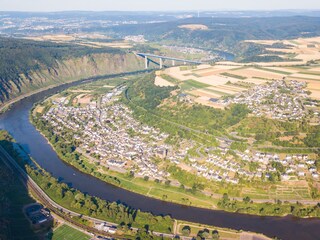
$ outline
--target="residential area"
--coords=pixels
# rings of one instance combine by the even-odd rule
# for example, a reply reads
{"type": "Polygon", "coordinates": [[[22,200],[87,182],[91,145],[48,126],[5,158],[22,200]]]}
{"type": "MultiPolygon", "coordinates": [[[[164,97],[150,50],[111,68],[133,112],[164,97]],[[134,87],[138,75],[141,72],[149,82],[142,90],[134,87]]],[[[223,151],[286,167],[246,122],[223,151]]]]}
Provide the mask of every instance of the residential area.
{"type": "Polygon", "coordinates": [[[55,106],[46,113],[43,118],[49,121],[51,125],[55,127],[54,131],[58,134],[61,129],[66,128],[76,133],[74,138],[79,141],[79,145],[78,150],[92,160],[98,162],[103,166],[109,167],[113,170],[121,172],[130,171],[139,177],[148,177],[155,179],[162,180],[169,176],[169,173],[159,168],[155,162],[156,159],[164,159],[167,157],[174,159],[181,159],[185,155],[181,155],[181,151],[173,151],[172,146],[165,143],[165,139],[169,136],[152,127],[141,124],[133,118],[131,110],[123,104],[118,102],[119,96],[123,91],[125,87],[120,87],[102,96],[98,103],[94,101],[87,104],[86,107],[80,107],[68,106],[69,100],[63,97],[54,100],[55,106]]]}
{"type": "MultiPolygon", "coordinates": [[[[117,172],[130,173],[137,177],[155,179],[161,181],[170,179],[170,173],[165,170],[165,164],[173,164],[189,172],[203,177],[211,181],[219,182],[223,181],[232,184],[238,184],[240,180],[258,180],[265,181],[272,180],[285,181],[310,178],[317,181],[320,177],[315,165],[315,161],[306,154],[279,155],[274,153],[260,152],[248,149],[244,152],[232,150],[234,154],[230,154],[232,141],[226,137],[217,138],[220,146],[205,149],[206,154],[196,157],[191,155],[190,151],[196,147],[196,143],[190,140],[182,140],[179,148],[165,142],[169,135],[153,127],[142,124],[135,119],[131,110],[118,100],[126,87],[121,85],[95,100],[90,95],[80,94],[73,100],[59,96],[53,100],[53,106],[43,116],[54,128],[55,133],[59,135],[60,131],[67,129],[75,133],[74,137],[79,143],[76,150],[93,162],[117,172]],[[74,106],[75,99],[81,106],[74,106]]],[[[282,117],[299,118],[309,113],[303,105],[303,97],[308,96],[303,89],[304,85],[299,82],[291,81],[288,87],[296,89],[289,93],[280,93],[285,86],[285,81],[276,81],[267,86],[256,86],[253,90],[231,99],[225,100],[229,102],[246,103],[255,114],[276,114],[276,108],[283,112],[284,108],[292,110],[280,116],[282,117]],[[268,105],[263,105],[264,99],[279,93],[278,99],[269,99],[275,103],[268,105]]],[[[271,115],[277,118],[281,115],[271,115]]]]}
{"type": "Polygon", "coordinates": [[[255,116],[265,116],[273,119],[286,120],[300,120],[311,115],[311,117],[318,116],[319,112],[317,111],[311,112],[311,108],[316,109],[317,104],[316,101],[309,101],[307,108],[306,104],[308,97],[308,93],[305,89],[307,85],[306,83],[293,80],[288,81],[282,80],[277,80],[263,85],[257,85],[245,92],[238,93],[237,95],[226,99],[227,100],[219,100],[219,103],[226,105],[233,103],[237,103],[246,104],[255,116]]]}

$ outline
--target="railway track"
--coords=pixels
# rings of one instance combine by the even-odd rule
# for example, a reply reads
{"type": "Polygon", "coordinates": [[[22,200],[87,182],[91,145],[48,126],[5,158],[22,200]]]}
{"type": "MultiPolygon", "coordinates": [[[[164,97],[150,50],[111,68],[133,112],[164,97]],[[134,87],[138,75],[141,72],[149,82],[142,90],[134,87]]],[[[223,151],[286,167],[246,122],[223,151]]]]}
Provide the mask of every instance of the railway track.
{"type": "Polygon", "coordinates": [[[73,220],[71,216],[80,216],[84,219],[93,221],[99,223],[107,223],[112,226],[117,226],[117,224],[111,223],[97,219],[91,218],[71,211],[59,205],[51,200],[44,192],[17,163],[7,152],[1,145],[0,148],[0,156],[3,161],[8,168],[13,172],[17,174],[22,183],[26,186],[26,188],[32,192],[32,193],[39,201],[42,204],[52,212],[61,218],[73,225],[90,233],[100,236],[115,238],[120,239],[125,239],[121,236],[117,235],[108,233],[104,231],[101,231],[93,227],[87,226],[83,224],[76,222],[78,221],[73,220]]]}

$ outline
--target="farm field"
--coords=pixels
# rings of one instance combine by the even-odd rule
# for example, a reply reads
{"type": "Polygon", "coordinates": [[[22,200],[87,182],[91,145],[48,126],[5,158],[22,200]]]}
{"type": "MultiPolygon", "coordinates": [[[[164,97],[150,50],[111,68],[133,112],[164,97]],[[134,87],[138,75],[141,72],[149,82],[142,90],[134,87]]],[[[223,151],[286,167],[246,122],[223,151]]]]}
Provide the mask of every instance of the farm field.
{"type": "MultiPolygon", "coordinates": [[[[286,79],[287,80],[295,80],[307,83],[307,88],[311,93],[311,98],[320,100],[320,37],[315,38],[299,39],[292,41],[285,40],[280,43],[287,47],[272,49],[278,52],[286,52],[295,61],[289,62],[277,62],[267,63],[263,62],[247,63],[223,62],[218,62],[213,65],[203,64],[198,66],[186,67],[173,67],[160,71],[156,79],[157,86],[170,86],[173,84],[178,84],[183,92],[190,94],[193,101],[204,105],[215,107],[219,107],[214,100],[232,95],[236,95],[251,88],[255,85],[265,84],[274,80],[286,79]],[[164,74],[170,81],[159,78],[164,74]]],[[[272,46],[280,41],[250,41],[260,44],[264,44],[272,46]]]]}
{"type": "Polygon", "coordinates": [[[66,225],[63,225],[54,230],[52,240],[89,240],[91,237],[77,230],[66,225]]]}
{"type": "MultiPolygon", "coordinates": [[[[320,45],[320,37],[315,37],[311,38],[300,38],[293,40],[285,40],[281,41],[269,40],[251,40],[245,42],[252,42],[258,44],[263,44],[269,46],[266,50],[277,52],[281,52],[285,55],[279,55],[280,57],[284,56],[285,57],[296,61],[299,60],[298,62],[281,62],[275,64],[278,65],[284,66],[289,65],[305,64],[309,61],[313,60],[320,59],[320,51],[319,53],[320,45]],[[279,47],[274,48],[274,44],[278,44],[280,43],[287,46],[283,48],[279,47]]],[[[264,66],[276,65],[273,63],[264,63],[264,66]]]]}

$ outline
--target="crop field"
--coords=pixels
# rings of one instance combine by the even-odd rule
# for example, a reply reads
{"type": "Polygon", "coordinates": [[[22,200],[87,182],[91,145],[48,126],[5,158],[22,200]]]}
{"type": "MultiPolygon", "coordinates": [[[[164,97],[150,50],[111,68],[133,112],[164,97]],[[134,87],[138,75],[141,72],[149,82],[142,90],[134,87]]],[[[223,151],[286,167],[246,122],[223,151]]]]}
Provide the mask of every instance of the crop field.
{"type": "MultiPolygon", "coordinates": [[[[232,70],[243,71],[248,71],[247,67],[239,67],[239,65],[216,65],[212,66],[206,65],[201,65],[194,68],[187,68],[175,67],[164,70],[162,75],[175,79],[177,84],[180,86],[181,90],[195,97],[194,101],[208,106],[219,107],[211,102],[210,99],[233,95],[248,89],[240,86],[245,86],[249,84],[262,84],[267,81],[263,79],[255,79],[250,76],[248,77],[241,73],[236,73],[232,70]]],[[[156,84],[160,86],[161,85],[158,76],[156,79],[156,84]]],[[[255,74],[259,77],[262,75],[255,74]]],[[[267,72],[263,74],[270,74],[267,72]]]]}
{"type": "Polygon", "coordinates": [[[89,240],[91,237],[77,230],[66,225],[63,225],[54,230],[52,240],[89,240]]]}
{"type": "MultiPolygon", "coordinates": [[[[288,62],[275,63],[282,66],[289,65],[305,64],[311,60],[320,59],[320,51],[319,53],[320,45],[320,37],[314,37],[312,38],[301,38],[293,40],[285,40],[281,41],[269,40],[251,40],[246,42],[253,42],[259,44],[264,44],[270,46],[266,49],[275,52],[280,52],[285,53],[284,55],[287,59],[291,58],[296,61],[288,62]],[[288,46],[285,48],[273,48],[272,44],[281,43],[288,46]],[[295,60],[301,60],[298,62],[295,60]]],[[[267,63],[263,65],[276,65],[273,63],[267,63]]],[[[283,55],[278,55],[281,57],[283,55]]]]}
{"type": "Polygon", "coordinates": [[[282,52],[286,54],[279,54],[280,58],[282,55],[288,59],[294,59],[290,62],[260,62],[247,64],[231,62],[219,62],[214,65],[203,64],[198,66],[190,66],[174,67],[163,70],[159,73],[162,77],[165,74],[166,78],[161,79],[157,76],[156,80],[156,84],[160,86],[168,86],[172,84],[179,85],[181,90],[191,96],[193,101],[208,106],[219,107],[218,105],[211,102],[211,98],[221,98],[225,96],[235,95],[247,90],[256,85],[265,84],[270,81],[282,79],[295,80],[308,83],[307,88],[311,93],[312,98],[320,100],[320,63],[318,59],[320,59],[320,37],[314,38],[278,41],[251,41],[260,44],[270,45],[270,50],[277,52],[282,52]],[[273,43],[281,43],[288,46],[282,48],[272,48],[273,43]],[[307,64],[308,61],[313,61],[312,64],[307,64]],[[174,79],[175,81],[168,81],[168,79],[174,79]]]}
{"type": "Polygon", "coordinates": [[[184,81],[181,85],[182,90],[190,90],[204,88],[211,86],[209,85],[198,81],[192,80],[188,80],[184,81]]]}
{"type": "Polygon", "coordinates": [[[165,79],[160,76],[156,76],[155,83],[155,85],[162,87],[167,86],[174,86],[174,84],[165,79]]]}

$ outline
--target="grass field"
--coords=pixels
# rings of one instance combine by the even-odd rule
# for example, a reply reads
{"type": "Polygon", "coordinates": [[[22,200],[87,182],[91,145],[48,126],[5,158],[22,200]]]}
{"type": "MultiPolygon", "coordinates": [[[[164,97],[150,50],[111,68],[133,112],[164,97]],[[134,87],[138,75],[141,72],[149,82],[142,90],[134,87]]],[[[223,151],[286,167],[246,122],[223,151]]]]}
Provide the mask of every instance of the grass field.
{"type": "Polygon", "coordinates": [[[226,72],[222,73],[221,74],[221,75],[234,78],[242,80],[243,80],[247,78],[239,75],[238,75],[226,72]]]}
{"type": "Polygon", "coordinates": [[[196,89],[210,87],[210,85],[203,83],[193,80],[188,80],[184,81],[181,85],[181,89],[183,90],[187,90],[196,89]]]}
{"type": "Polygon", "coordinates": [[[66,225],[63,225],[54,230],[52,240],[89,240],[91,237],[77,230],[66,225]]]}
{"type": "Polygon", "coordinates": [[[268,68],[264,67],[266,68],[256,67],[254,68],[265,71],[269,71],[269,72],[281,74],[285,75],[289,75],[292,73],[285,71],[279,70],[268,68]]]}

